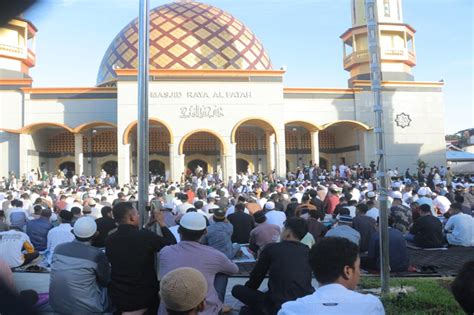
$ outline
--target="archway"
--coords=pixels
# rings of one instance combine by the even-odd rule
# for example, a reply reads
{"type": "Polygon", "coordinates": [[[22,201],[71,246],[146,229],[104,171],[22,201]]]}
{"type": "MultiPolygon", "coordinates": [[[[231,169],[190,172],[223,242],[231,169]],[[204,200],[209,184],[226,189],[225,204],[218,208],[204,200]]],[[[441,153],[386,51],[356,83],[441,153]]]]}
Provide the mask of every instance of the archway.
{"type": "Polygon", "coordinates": [[[345,161],[345,164],[350,165],[357,163],[365,164],[364,158],[365,142],[364,144],[365,133],[372,129],[370,127],[360,122],[351,120],[340,120],[325,124],[322,132],[320,132],[320,151],[327,154],[330,163],[339,165],[341,161],[345,161]]]}
{"type": "Polygon", "coordinates": [[[70,161],[68,161],[61,163],[59,166],[59,170],[63,171],[65,175],[67,178],[71,178],[73,175],[75,171],[75,163],[70,161]]]}
{"type": "Polygon", "coordinates": [[[220,135],[211,130],[200,130],[186,134],[182,139],[179,146],[179,153],[185,155],[185,159],[188,175],[195,172],[198,166],[196,161],[197,161],[206,165],[200,165],[200,167],[204,173],[211,173],[220,168],[226,151],[223,141],[220,135]]]}
{"type": "Polygon", "coordinates": [[[198,175],[199,172],[202,172],[202,174],[207,174],[208,172],[208,164],[206,161],[199,159],[194,159],[187,163],[187,169],[191,171],[193,174],[198,175]]]}
{"type": "MultiPolygon", "coordinates": [[[[278,139],[275,127],[269,122],[261,118],[250,118],[241,121],[234,126],[231,136],[231,141],[236,144],[236,153],[250,157],[250,160],[256,161],[257,169],[259,172],[263,171],[268,173],[272,170],[276,168],[275,145],[278,141],[278,139]]],[[[239,167],[237,164],[237,170],[239,167]]]]}
{"type": "Polygon", "coordinates": [[[117,175],[118,163],[115,161],[108,161],[102,164],[102,169],[104,169],[107,174],[112,176],[113,175],[117,175]]]}
{"type": "Polygon", "coordinates": [[[249,162],[246,160],[241,158],[237,158],[236,163],[237,173],[247,173],[249,169],[249,162]]]}
{"type": "Polygon", "coordinates": [[[165,164],[161,161],[157,160],[151,160],[149,163],[149,171],[151,174],[157,176],[155,175],[165,176],[165,172],[166,172],[165,168],[165,164]]]}
{"type": "Polygon", "coordinates": [[[328,161],[324,158],[320,157],[319,162],[319,167],[323,169],[328,169],[329,165],[328,161]]]}
{"type": "MultiPolygon", "coordinates": [[[[169,157],[169,147],[172,142],[173,144],[173,135],[169,125],[157,118],[149,118],[149,154],[153,154],[162,157],[169,157]]],[[[137,174],[137,169],[138,165],[137,160],[138,156],[137,151],[138,147],[137,128],[137,122],[135,121],[128,125],[124,132],[123,139],[123,144],[130,144],[130,152],[131,162],[130,169],[132,174],[137,174]]],[[[149,160],[152,160],[151,156],[149,160]]]]}

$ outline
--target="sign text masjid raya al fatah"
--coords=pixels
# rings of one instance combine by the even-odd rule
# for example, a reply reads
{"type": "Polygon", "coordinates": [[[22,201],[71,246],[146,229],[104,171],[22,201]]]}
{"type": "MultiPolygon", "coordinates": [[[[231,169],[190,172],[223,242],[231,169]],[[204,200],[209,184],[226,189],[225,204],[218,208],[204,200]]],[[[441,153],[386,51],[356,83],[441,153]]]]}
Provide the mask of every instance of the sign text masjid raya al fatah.
{"type": "Polygon", "coordinates": [[[247,99],[252,98],[252,91],[217,91],[213,92],[201,91],[190,91],[186,92],[172,91],[161,91],[157,92],[153,90],[150,94],[150,98],[173,99],[180,99],[184,98],[191,99],[247,99]]]}

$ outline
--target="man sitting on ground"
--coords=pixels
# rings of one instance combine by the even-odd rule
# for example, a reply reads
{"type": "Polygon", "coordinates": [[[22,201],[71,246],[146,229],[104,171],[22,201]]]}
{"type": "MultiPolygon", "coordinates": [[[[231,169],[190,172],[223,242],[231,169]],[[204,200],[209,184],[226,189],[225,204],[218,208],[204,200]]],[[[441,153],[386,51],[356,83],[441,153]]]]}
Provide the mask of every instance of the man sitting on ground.
{"type": "Polygon", "coordinates": [[[165,275],[161,281],[161,286],[160,294],[162,303],[164,304],[168,315],[196,315],[200,314],[204,311],[206,294],[208,290],[206,280],[201,272],[193,268],[178,268],[165,275]]]}
{"type": "Polygon", "coordinates": [[[177,243],[175,238],[166,226],[161,212],[157,212],[157,220],[164,237],[145,229],[139,229],[140,217],[137,209],[129,202],[118,202],[113,209],[113,215],[119,226],[116,231],[107,237],[105,241],[106,253],[111,265],[111,281],[109,287],[109,295],[118,311],[123,312],[141,311],[156,314],[158,303],[159,284],[157,278],[155,267],[155,261],[156,253],[166,246],[177,243]]]}
{"type": "Polygon", "coordinates": [[[36,209],[39,208],[40,218],[32,220],[27,222],[26,228],[26,232],[36,250],[40,251],[44,251],[47,247],[47,237],[48,233],[53,227],[50,221],[51,216],[52,212],[49,208],[45,208],[40,205],[36,205],[34,208],[36,213],[36,209]]]}
{"type": "Polygon", "coordinates": [[[0,257],[8,264],[10,268],[15,268],[20,266],[29,264],[32,261],[39,256],[39,252],[35,250],[27,234],[22,232],[19,227],[11,227],[10,230],[4,232],[0,232],[0,257]],[[22,253],[24,249],[27,253],[22,253]]]}
{"type": "Polygon", "coordinates": [[[232,290],[232,295],[247,306],[241,312],[241,314],[276,314],[283,303],[311,294],[314,290],[311,284],[311,269],[309,265],[309,248],[300,242],[307,233],[307,227],[304,219],[298,218],[291,218],[286,221],[284,229],[282,233],[282,241],[278,243],[268,244],[263,250],[245,285],[236,285],[232,290]],[[264,293],[258,290],[268,271],[269,275],[268,286],[268,291],[264,293]]]}
{"type": "Polygon", "coordinates": [[[233,226],[232,242],[240,244],[247,244],[249,241],[250,233],[255,226],[255,222],[251,215],[245,213],[245,204],[241,203],[237,203],[235,206],[235,210],[234,213],[230,214],[227,218],[233,226]]]}
{"type": "Polygon", "coordinates": [[[75,236],[75,241],[61,244],[56,247],[52,258],[49,297],[49,301],[55,312],[66,314],[80,314],[103,313],[111,310],[106,288],[110,279],[110,269],[108,260],[104,253],[99,249],[91,246],[91,241],[96,234],[97,230],[97,225],[92,217],[82,217],[76,221],[73,231],[75,236]]]}
{"type": "Polygon", "coordinates": [[[450,245],[461,246],[467,247],[474,246],[474,218],[471,216],[461,212],[462,208],[462,205],[458,203],[453,203],[449,209],[449,214],[450,216],[445,226],[445,231],[447,234],[447,240],[450,245]]]}
{"type": "MultiPolygon", "coordinates": [[[[402,233],[399,230],[392,228],[393,222],[389,217],[389,226],[388,230],[389,242],[389,263],[391,272],[407,272],[409,265],[409,261],[408,252],[405,239],[402,233]]],[[[372,235],[369,245],[368,256],[362,258],[362,267],[367,269],[376,270],[380,270],[380,235],[378,231],[372,235]]]]}
{"type": "Polygon", "coordinates": [[[295,301],[285,303],[277,315],[302,315],[321,314],[382,315],[386,313],[380,300],[375,296],[368,294],[366,295],[355,292],[357,286],[360,278],[360,267],[359,248],[352,242],[343,238],[333,237],[335,238],[325,238],[311,249],[309,263],[320,286],[313,294],[300,298],[295,301]]]}
{"type": "Polygon", "coordinates": [[[98,236],[93,240],[92,245],[101,248],[105,247],[105,241],[111,231],[117,228],[117,225],[114,219],[113,220],[112,208],[108,206],[101,207],[101,217],[95,220],[97,226],[98,236]]]}
{"type": "Polygon", "coordinates": [[[230,259],[233,259],[236,254],[240,249],[240,245],[236,243],[232,243],[231,238],[233,232],[233,228],[232,224],[227,221],[225,215],[226,213],[224,209],[219,208],[214,211],[213,218],[213,223],[207,227],[207,233],[203,239],[203,244],[206,244],[220,251],[230,259]]]}
{"type": "Polygon", "coordinates": [[[352,229],[352,224],[353,218],[349,215],[349,211],[346,209],[342,209],[347,211],[347,213],[338,216],[336,226],[332,228],[326,233],[325,237],[343,237],[348,239],[353,242],[358,246],[360,242],[360,233],[353,228],[352,229]]]}
{"type": "Polygon", "coordinates": [[[402,198],[394,198],[390,210],[390,215],[394,221],[393,227],[399,230],[405,235],[409,230],[413,224],[413,221],[411,209],[403,205],[402,198]]]}
{"type": "Polygon", "coordinates": [[[69,211],[63,209],[59,214],[60,222],[61,222],[58,226],[53,228],[48,232],[47,239],[47,248],[45,254],[46,260],[49,265],[51,264],[54,251],[57,245],[73,241],[75,238],[73,232],[72,234],[72,229],[71,222],[73,218],[73,214],[69,211]]]}
{"type": "Polygon", "coordinates": [[[360,249],[361,253],[367,252],[369,247],[369,243],[372,235],[376,232],[376,226],[377,222],[373,218],[366,215],[368,210],[368,206],[363,203],[359,203],[356,207],[356,216],[353,220],[352,227],[360,233],[360,249]]]}
{"type": "Polygon", "coordinates": [[[257,225],[250,233],[249,245],[249,249],[253,252],[255,256],[258,256],[263,249],[267,244],[278,242],[280,238],[280,230],[279,226],[273,224],[269,224],[263,210],[261,210],[254,213],[253,217],[257,225]]]}
{"type": "Polygon", "coordinates": [[[443,228],[441,221],[437,218],[432,215],[431,209],[428,204],[424,204],[419,207],[420,217],[415,221],[409,233],[405,237],[407,241],[412,242],[417,246],[423,248],[438,248],[443,247],[444,243],[443,228]]]}
{"type": "MultiPolygon", "coordinates": [[[[222,273],[227,275],[231,275],[238,272],[238,268],[236,264],[232,262],[221,252],[209,246],[200,244],[199,241],[206,233],[207,229],[205,217],[197,212],[188,212],[180,219],[178,231],[180,235],[181,241],[177,244],[163,248],[159,255],[160,274],[160,278],[162,278],[171,271],[181,267],[188,267],[195,268],[203,274],[206,280],[208,288],[205,301],[205,309],[200,314],[217,314],[222,310],[223,306],[222,302],[216,289],[220,290],[220,296],[225,290],[225,285],[215,284],[215,278],[217,274],[222,273]]],[[[158,314],[162,315],[166,314],[165,306],[161,303],[158,314]]]]}

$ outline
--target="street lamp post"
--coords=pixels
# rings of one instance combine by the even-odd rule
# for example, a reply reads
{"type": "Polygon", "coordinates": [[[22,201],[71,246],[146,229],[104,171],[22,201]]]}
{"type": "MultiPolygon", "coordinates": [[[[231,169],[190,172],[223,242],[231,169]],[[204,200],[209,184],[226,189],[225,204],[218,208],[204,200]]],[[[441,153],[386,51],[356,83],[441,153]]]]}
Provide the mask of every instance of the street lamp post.
{"type": "Polygon", "coordinates": [[[139,34],[138,53],[139,57],[138,70],[138,147],[137,152],[138,174],[138,206],[140,214],[140,227],[143,227],[146,217],[146,207],[148,204],[149,168],[149,131],[148,108],[148,91],[149,69],[149,0],[139,0],[139,17],[138,22],[139,34]]]}
{"type": "Polygon", "coordinates": [[[378,163],[377,176],[380,188],[379,191],[380,210],[379,223],[380,243],[381,273],[381,285],[383,294],[389,293],[389,277],[390,273],[389,260],[388,212],[387,199],[387,179],[385,173],[386,167],[385,162],[383,116],[381,85],[382,76],[380,62],[380,48],[379,41],[378,16],[376,0],[366,0],[365,5],[367,25],[368,43],[369,49],[371,77],[371,86],[373,97],[373,106],[375,117],[375,126],[374,131],[376,139],[376,154],[378,157],[378,163]]]}

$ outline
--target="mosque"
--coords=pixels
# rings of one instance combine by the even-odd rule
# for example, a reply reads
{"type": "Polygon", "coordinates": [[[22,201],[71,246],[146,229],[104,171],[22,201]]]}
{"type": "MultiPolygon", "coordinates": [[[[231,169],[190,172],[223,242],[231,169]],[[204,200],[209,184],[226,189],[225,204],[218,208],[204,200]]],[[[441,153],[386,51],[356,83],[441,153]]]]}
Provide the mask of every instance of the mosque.
{"type": "MultiPolygon", "coordinates": [[[[343,52],[342,65],[349,74],[347,88],[312,88],[286,87],[284,83],[285,69],[274,69],[269,54],[255,34],[235,17],[214,6],[192,1],[177,1],[150,10],[150,80],[149,91],[150,143],[149,154],[151,172],[163,175],[172,180],[178,180],[183,172],[198,166],[209,172],[221,171],[224,179],[246,170],[268,173],[273,170],[279,175],[311,163],[318,163],[324,167],[342,163],[367,165],[375,159],[375,142],[366,23],[363,0],[351,0],[352,25],[340,36],[343,52]]],[[[93,87],[49,88],[35,88],[28,70],[35,66],[35,26],[29,21],[17,17],[0,28],[0,176],[7,176],[10,171],[21,175],[40,168],[50,172],[65,169],[81,174],[99,174],[102,169],[118,176],[119,183],[127,183],[137,171],[137,99],[138,32],[137,19],[133,20],[118,33],[105,53],[97,74],[97,85],[93,87]]],[[[416,82],[410,70],[416,65],[415,29],[403,21],[401,0],[377,0],[381,50],[383,102],[387,167],[415,170],[418,157],[431,165],[446,164],[444,132],[443,82],[416,82]]]]}

